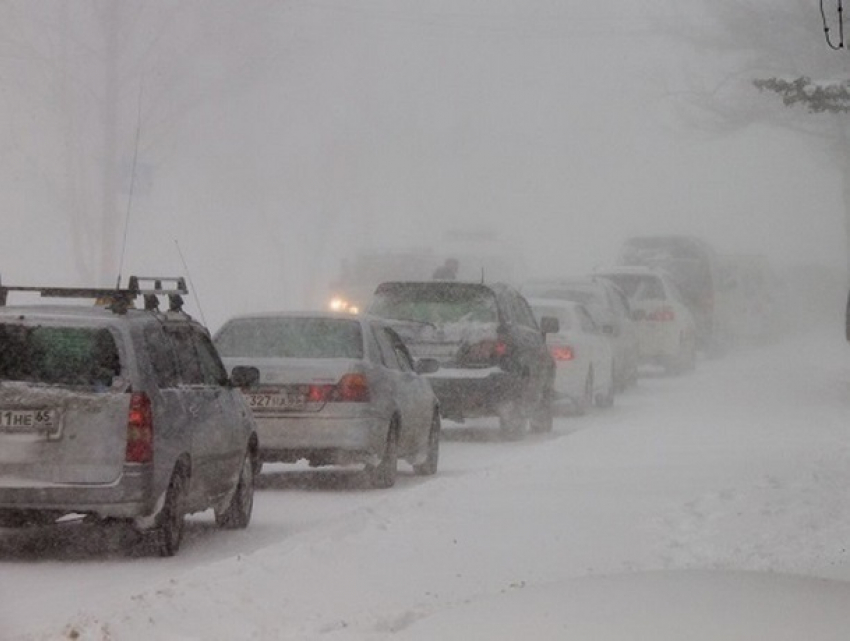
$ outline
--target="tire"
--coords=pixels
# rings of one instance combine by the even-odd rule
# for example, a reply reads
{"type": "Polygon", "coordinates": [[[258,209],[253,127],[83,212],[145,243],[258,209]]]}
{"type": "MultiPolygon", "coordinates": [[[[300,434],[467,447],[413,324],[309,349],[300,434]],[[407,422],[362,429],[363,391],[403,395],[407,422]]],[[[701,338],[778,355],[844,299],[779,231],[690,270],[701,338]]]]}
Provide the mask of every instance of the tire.
{"type": "Polygon", "coordinates": [[[596,398],[596,407],[612,407],[614,404],[615,389],[614,384],[613,371],[611,377],[611,385],[608,390],[605,394],[599,394],[596,398]]]}
{"type": "Polygon", "coordinates": [[[395,484],[397,475],[398,453],[398,444],[399,432],[396,420],[393,420],[390,424],[387,435],[387,439],[383,456],[377,465],[368,467],[367,472],[369,476],[370,485],[374,488],[379,489],[386,489],[391,487],[395,484]]]}
{"type": "Polygon", "coordinates": [[[593,403],[594,395],[594,381],[592,368],[589,370],[585,380],[585,384],[582,397],[576,401],[576,415],[581,416],[587,413],[587,412],[593,403]]]}
{"type": "Polygon", "coordinates": [[[156,549],[160,556],[167,557],[174,556],[179,550],[182,540],[185,527],[185,509],[184,505],[188,481],[187,475],[182,467],[178,466],[173,473],[165,497],[163,508],[157,518],[157,524],[154,531],[156,549]]]}
{"type": "Polygon", "coordinates": [[[441,423],[439,413],[435,411],[428,434],[427,455],[424,462],[413,466],[414,473],[421,476],[429,476],[433,475],[437,472],[439,457],[441,423]]]}
{"type": "Polygon", "coordinates": [[[215,509],[215,517],[216,523],[220,528],[235,529],[244,529],[249,525],[253,510],[255,481],[255,464],[249,452],[244,458],[240,471],[238,483],[227,507],[223,510],[215,509]]]}
{"type": "Polygon", "coordinates": [[[530,420],[530,428],[533,433],[547,433],[552,431],[554,422],[553,417],[553,410],[552,403],[553,393],[548,389],[542,393],[541,399],[530,420]]]}
{"type": "Polygon", "coordinates": [[[500,430],[505,437],[511,440],[519,440],[524,437],[528,421],[523,412],[519,401],[510,401],[499,411],[499,424],[500,430]]]}

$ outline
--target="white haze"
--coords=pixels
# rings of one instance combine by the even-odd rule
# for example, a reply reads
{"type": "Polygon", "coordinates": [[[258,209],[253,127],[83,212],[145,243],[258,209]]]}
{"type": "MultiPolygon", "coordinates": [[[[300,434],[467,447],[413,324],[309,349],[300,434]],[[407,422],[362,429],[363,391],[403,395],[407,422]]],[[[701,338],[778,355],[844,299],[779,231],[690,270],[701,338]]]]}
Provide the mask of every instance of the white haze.
{"type": "MultiPolygon", "coordinates": [[[[721,138],[689,131],[675,113],[672,96],[687,88],[687,70],[712,78],[713,54],[695,50],[687,40],[660,35],[641,4],[509,0],[473,2],[361,0],[328,2],[176,3],[121,3],[122,41],[132,54],[122,59],[118,104],[118,158],[125,173],[132,161],[138,108],[141,104],[139,182],[131,205],[123,275],[184,273],[177,240],[207,321],[213,328],[238,311],[320,305],[342,257],[368,247],[437,246],[447,229],[486,227],[517,243],[535,275],[582,272],[611,261],[622,238],[631,233],[680,232],[702,235],[722,250],[764,254],[777,261],[844,265],[843,233],[838,175],[809,142],[785,130],[755,127],[721,138]]],[[[83,161],[62,162],[64,123],[75,113],[79,124],[95,108],[104,61],[79,51],[103,50],[102,32],[79,14],[104,10],[104,3],[75,3],[70,46],[56,34],[61,2],[13,2],[0,61],[4,126],[0,132],[4,231],[0,238],[0,273],[7,284],[114,284],[128,203],[125,189],[115,201],[111,268],[102,270],[99,256],[101,151],[92,139],[76,139],[83,161]],[[76,191],[92,218],[91,276],[81,273],[69,247],[68,172],[73,170],[94,176],[76,191]],[[45,91],[61,68],[70,69],[70,92],[45,91]],[[63,68],[62,45],[76,56],[63,68]]]]}

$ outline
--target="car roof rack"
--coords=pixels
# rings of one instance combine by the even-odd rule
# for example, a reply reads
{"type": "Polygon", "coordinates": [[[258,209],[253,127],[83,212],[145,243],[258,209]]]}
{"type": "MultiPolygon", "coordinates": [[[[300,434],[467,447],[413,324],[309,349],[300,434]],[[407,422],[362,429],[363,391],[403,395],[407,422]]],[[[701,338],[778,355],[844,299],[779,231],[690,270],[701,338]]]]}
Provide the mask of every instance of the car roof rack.
{"type": "Polygon", "coordinates": [[[169,300],[169,312],[181,312],[183,305],[183,296],[188,293],[185,279],[181,277],[162,277],[130,276],[127,288],[83,288],[20,286],[7,286],[0,284],[0,306],[5,306],[9,292],[38,292],[42,298],[94,298],[96,302],[117,314],[124,314],[132,307],[135,300],[140,295],[144,297],[144,310],[155,311],[159,309],[158,296],[165,295],[169,300]]]}

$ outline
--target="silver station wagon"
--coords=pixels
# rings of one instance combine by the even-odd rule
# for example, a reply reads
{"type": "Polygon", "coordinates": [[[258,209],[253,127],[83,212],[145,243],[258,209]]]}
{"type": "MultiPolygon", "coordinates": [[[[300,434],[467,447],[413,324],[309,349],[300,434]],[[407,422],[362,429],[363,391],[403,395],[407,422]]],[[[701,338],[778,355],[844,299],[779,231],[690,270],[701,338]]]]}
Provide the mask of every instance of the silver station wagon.
{"type": "MultiPolygon", "coordinates": [[[[74,513],[98,520],[120,520],[132,525],[164,556],[174,555],[181,544],[185,514],[214,508],[217,523],[223,527],[246,528],[251,518],[258,443],[253,417],[240,391],[231,383],[205,328],[181,310],[184,279],[133,279],[127,289],[105,290],[0,286],[0,526],[10,527],[45,524],[74,513]],[[86,303],[43,305],[5,306],[8,293],[30,291],[46,296],[95,299],[86,303]],[[168,311],[158,310],[160,294],[169,298],[168,311]],[[144,298],[144,309],[135,309],[135,299],[144,298]],[[139,283],[149,281],[153,286],[143,290],[139,283]],[[175,285],[164,290],[163,280],[175,285]]],[[[251,370],[242,373],[246,384],[251,381],[251,370]]]]}
{"type": "Polygon", "coordinates": [[[227,368],[253,366],[259,370],[259,384],[244,390],[258,424],[260,461],[293,463],[305,458],[312,466],[351,464],[365,464],[371,485],[385,489],[395,484],[398,458],[407,459],[417,474],[428,475],[436,473],[439,454],[440,416],[438,402],[427,380],[419,374],[436,369],[437,362],[424,360],[415,364],[401,338],[383,321],[370,317],[317,312],[313,313],[272,313],[237,317],[226,322],[215,336],[215,344],[227,368]]]}

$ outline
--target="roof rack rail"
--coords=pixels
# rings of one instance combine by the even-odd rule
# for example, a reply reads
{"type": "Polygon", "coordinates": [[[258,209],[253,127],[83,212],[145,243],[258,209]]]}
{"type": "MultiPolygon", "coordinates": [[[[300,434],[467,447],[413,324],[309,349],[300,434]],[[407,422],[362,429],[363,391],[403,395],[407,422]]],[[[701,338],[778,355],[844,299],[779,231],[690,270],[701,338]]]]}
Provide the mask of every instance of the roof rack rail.
{"type": "Polygon", "coordinates": [[[92,298],[117,314],[125,314],[139,295],[144,296],[146,310],[155,310],[159,307],[157,296],[166,294],[169,299],[169,311],[182,311],[183,301],[182,296],[188,293],[185,279],[181,277],[156,277],[130,276],[127,288],[81,288],[61,287],[7,286],[0,284],[0,306],[5,306],[9,292],[38,292],[41,297],[62,298],[92,298]],[[141,287],[140,283],[150,284],[146,287],[141,287]],[[164,288],[163,283],[172,285],[164,288]]]}

